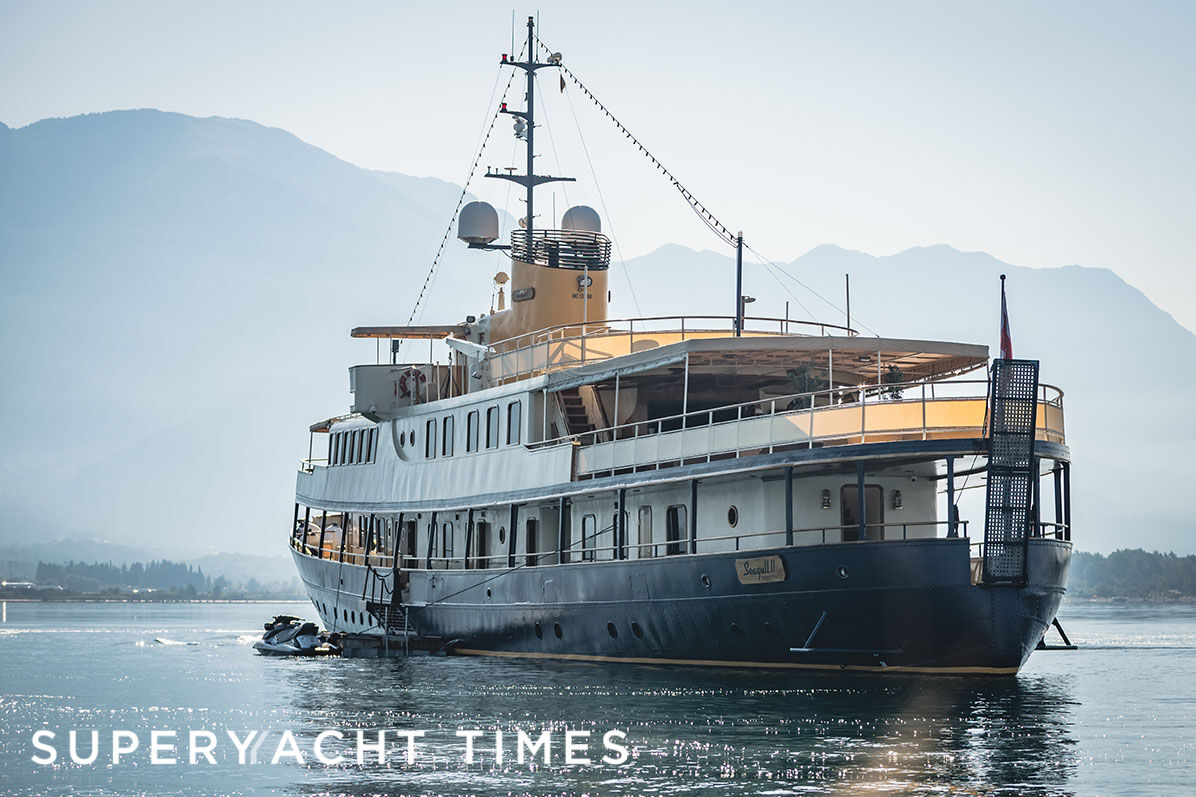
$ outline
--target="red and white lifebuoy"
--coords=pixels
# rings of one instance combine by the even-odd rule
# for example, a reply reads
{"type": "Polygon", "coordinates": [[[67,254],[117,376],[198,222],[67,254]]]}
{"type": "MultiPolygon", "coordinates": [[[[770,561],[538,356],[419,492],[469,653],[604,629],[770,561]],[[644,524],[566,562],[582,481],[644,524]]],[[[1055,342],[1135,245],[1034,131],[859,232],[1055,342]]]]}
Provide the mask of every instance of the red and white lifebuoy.
{"type": "Polygon", "coordinates": [[[412,367],[401,373],[397,381],[397,388],[399,397],[404,398],[412,397],[414,390],[416,400],[426,400],[426,389],[427,375],[422,369],[412,367]]]}

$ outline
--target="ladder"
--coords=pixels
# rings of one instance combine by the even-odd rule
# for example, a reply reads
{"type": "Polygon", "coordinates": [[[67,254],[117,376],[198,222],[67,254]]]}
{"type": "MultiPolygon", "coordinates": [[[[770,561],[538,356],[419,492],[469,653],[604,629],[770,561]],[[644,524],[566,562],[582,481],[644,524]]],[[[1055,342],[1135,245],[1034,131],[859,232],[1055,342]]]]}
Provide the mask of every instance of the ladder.
{"type": "Polygon", "coordinates": [[[993,364],[988,413],[990,417],[982,581],[987,584],[1024,584],[1027,578],[1026,553],[1031,529],[1035,480],[1037,476],[1034,448],[1036,426],[1039,361],[1033,360],[996,359],[993,364]]]}

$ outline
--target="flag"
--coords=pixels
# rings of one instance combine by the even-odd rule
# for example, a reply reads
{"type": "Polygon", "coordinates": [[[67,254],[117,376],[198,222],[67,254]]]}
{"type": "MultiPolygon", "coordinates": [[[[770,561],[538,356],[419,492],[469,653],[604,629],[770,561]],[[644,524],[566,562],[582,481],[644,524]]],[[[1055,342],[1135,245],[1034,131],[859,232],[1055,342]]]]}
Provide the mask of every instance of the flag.
{"type": "Polygon", "coordinates": [[[1010,328],[1007,310],[1005,288],[1005,275],[1001,274],[1001,318],[1000,341],[1000,350],[1002,359],[1011,359],[1013,358],[1010,328]]]}
{"type": "Polygon", "coordinates": [[[560,77],[560,92],[563,93],[566,87],[566,83],[563,74],[560,77]]]}

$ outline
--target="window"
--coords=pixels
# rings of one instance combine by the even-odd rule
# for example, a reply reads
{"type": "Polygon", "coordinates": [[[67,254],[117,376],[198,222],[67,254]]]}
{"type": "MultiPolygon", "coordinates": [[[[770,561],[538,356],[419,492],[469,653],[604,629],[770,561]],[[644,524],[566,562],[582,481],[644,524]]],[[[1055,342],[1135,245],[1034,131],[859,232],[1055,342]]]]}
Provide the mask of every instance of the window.
{"type": "Polygon", "coordinates": [[[363,430],[358,430],[353,433],[354,437],[353,454],[355,463],[360,463],[362,459],[363,436],[364,436],[363,430]]]}
{"type": "Polygon", "coordinates": [[[437,421],[433,418],[426,421],[425,446],[425,457],[430,459],[436,457],[436,443],[437,421]]]}
{"type": "Polygon", "coordinates": [[[517,401],[509,403],[507,410],[507,428],[506,445],[514,445],[520,443],[521,427],[521,403],[517,401]]]}
{"type": "Polygon", "coordinates": [[[676,505],[668,507],[666,514],[666,555],[676,555],[683,554],[685,550],[684,542],[687,529],[687,513],[685,505],[676,505]]]}
{"type": "Polygon", "coordinates": [[[446,559],[451,559],[453,556],[454,524],[451,522],[444,522],[441,528],[441,548],[442,556],[446,559]]]}
{"type": "Polygon", "coordinates": [[[405,555],[409,561],[403,563],[409,567],[418,566],[417,559],[417,525],[416,521],[407,521],[405,524],[405,555]]]}
{"type": "Polygon", "coordinates": [[[466,452],[474,452],[478,450],[479,434],[479,424],[480,418],[478,409],[468,413],[467,420],[467,429],[466,452]]]}
{"type": "Polygon", "coordinates": [[[372,428],[367,431],[366,455],[365,456],[366,461],[373,462],[375,458],[376,448],[376,430],[372,428]]]}
{"type": "Polygon", "coordinates": [[[499,444],[500,419],[498,407],[494,406],[487,409],[486,449],[496,448],[499,444]]]}
{"type": "Polygon", "coordinates": [[[638,558],[646,558],[654,556],[655,552],[652,543],[652,510],[651,506],[640,506],[638,513],[638,558]]]}
{"type": "Polygon", "coordinates": [[[491,525],[487,522],[483,521],[476,524],[476,537],[474,566],[478,569],[484,569],[489,567],[489,563],[488,558],[490,554],[490,533],[491,525]]]}
{"type": "Polygon", "coordinates": [[[454,439],[454,417],[450,415],[443,418],[442,427],[442,456],[449,457],[453,455],[454,439]]]}
{"type": "Polygon", "coordinates": [[[533,566],[537,564],[538,560],[538,536],[539,522],[535,519],[527,519],[525,527],[526,565],[533,566]]]}
{"type": "Polygon", "coordinates": [[[597,531],[596,524],[596,516],[592,514],[583,516],[582,522],[582,561],[593,561],[594,559],[597,531]]]}
{"type": "MultiPolygon", "coordinates": [[[[884,538],[884,512],[883,489],[881,485],[866,485],[864,494],[865,502],[865,510],[866,540],[880,540],[884,538]]],[[[860,541],[859,528],[860,520],[858,516],[859,508],[858,484],[842,485],[841,492],[841,520],[843,541],[860,541]]]]}
{"type": "Polygon", "coordinates": [[[335,433],[331,435],[330,445],[329,462],[330,465],[335,465],[339,464],[340,446],[340,433],[335,433]]]}

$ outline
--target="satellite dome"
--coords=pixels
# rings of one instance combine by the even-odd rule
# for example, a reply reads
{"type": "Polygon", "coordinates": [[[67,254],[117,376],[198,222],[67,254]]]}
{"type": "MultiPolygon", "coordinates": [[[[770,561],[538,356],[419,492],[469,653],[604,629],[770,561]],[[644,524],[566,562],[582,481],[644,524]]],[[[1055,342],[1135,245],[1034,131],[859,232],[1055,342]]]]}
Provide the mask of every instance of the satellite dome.
{"type": "Polygon", "coordinates": [[[493,206],[486,202],[476,201],[467,204],[461,209],[458,220],[458,238],[469,244],[488,244],[495,240],[499,237],[499,225],[497,212],[493,206]]]}
{"type": "Polygon", "coordinates": [[[569,231],[582,231],[596,233],[601,233],[601,222],[598,213],[590,206],[578,205],[567,210],[562,218],[562,229],[569,231]]]}

